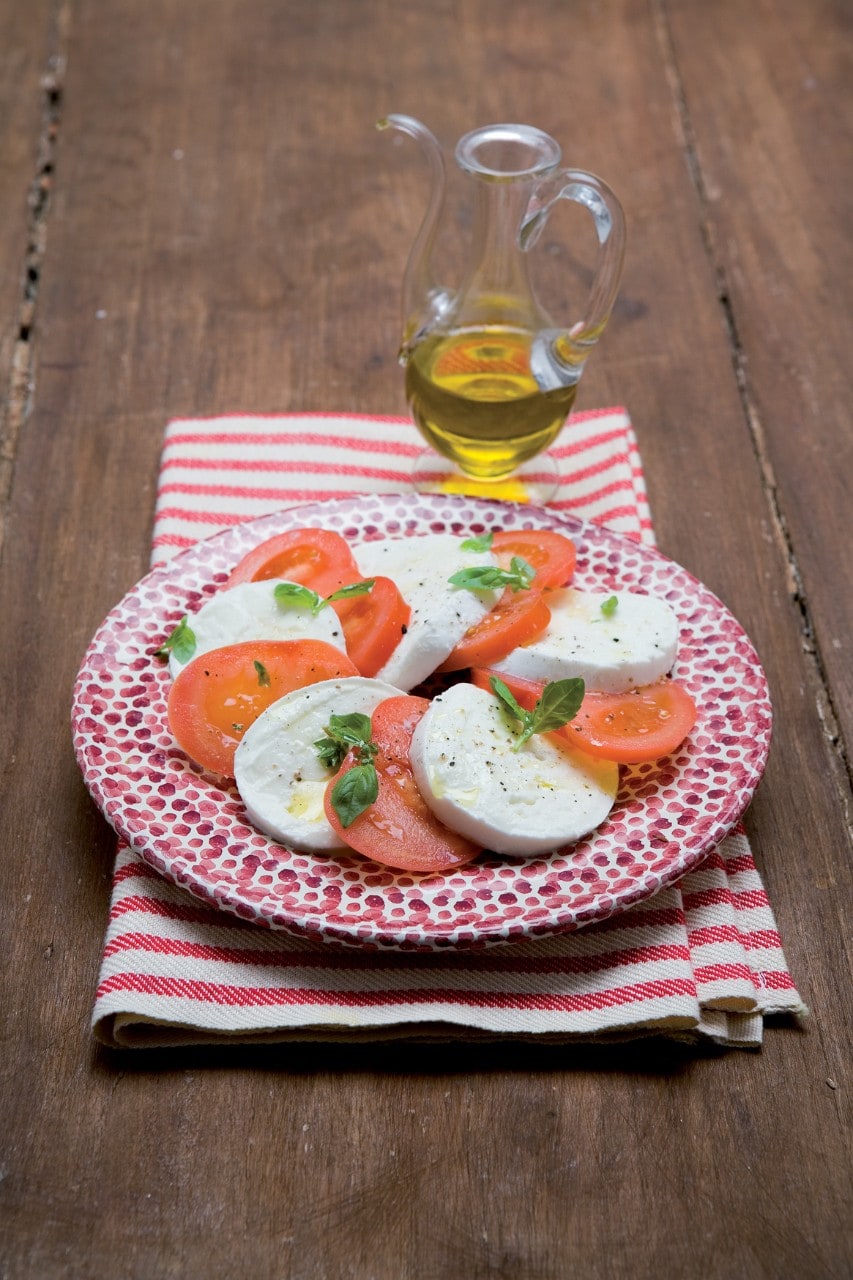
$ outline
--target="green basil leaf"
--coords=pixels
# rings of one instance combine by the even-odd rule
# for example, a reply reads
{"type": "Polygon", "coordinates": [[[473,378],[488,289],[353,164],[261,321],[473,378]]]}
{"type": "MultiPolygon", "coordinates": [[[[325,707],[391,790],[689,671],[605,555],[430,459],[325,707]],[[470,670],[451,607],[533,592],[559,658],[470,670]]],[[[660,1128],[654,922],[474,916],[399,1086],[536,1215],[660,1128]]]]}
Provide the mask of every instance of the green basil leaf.
{"type": "Polygon", "coordinates": [[[521,722],[522,730],[512,749],[517,752],[535,733],[547,733],[559,728],[574,718],[581,706],[585,691],[585,682],[579,678],[564,679],[547,684],[532,711],[526,711],[520,706],[504,682],[493,675],[489,680],[493,690],[513,716],[521,722]]]}
{"type": "Polygon", "coordinates": [[[369,747],[371,738],[372,728],[370,717],[362,713],[350,713],[345,715],[338,715],[332,714],[326,727],[326,732],[332,739],[349,747],[360,746],[369,747]]]}
{"type": "Polygon", "coordinates": [[[254,660],[253,663],[258,679],[259,686],[264,687],[269,687],[271,683],[269,673],[263,664],[259,660],[254,660]]]}
{"type": "Polygon", "coordinates": [[[285,607],[298,607],[307,608],[316,613],[322,605],[321,597],[313,590],[297,583],[281,582],[274,587],[274,596],[278,604],[285,607]]]}
{"type": "Polygon", "coordinates": [[[618,597],[615,595],[611,595],[601,604],[600,609],[603,616],[610,618],[614,613],[618,604],[618,597]]]}
{"type": "Polygon", "coordinates": [[[330,594],[321,603],[320,607],[324,607],[329,604],[336,601],[367,594],[371,591],[375,584],[375,578],[351,584],[343,587],[330,594]]]}
{"type": "Polygon", "coordinates": [[[515,718],[525,724],[530,714],[521,708],[514,696],[506,685],[499,677],[491,676],[490,682],[493,692],[498,696],[515,718]]]}
{"type": "Polygon", "coordinates": [[[326,768],[335,771],[339,769],[347,753],[347,747],[343,744],[337,742],[327,737],[315,741],[313,745],[320,761],[326,768]]]}
{"type": "Polygon", "coordinates": [[[532,582],[536,571],[520,557],[513,557],[510,571],[497,566],[475,566],[457,571],[447,579],[451,585],[474,591],[485,590],[492,590],[508,586],[515,591],[528,588],[532,582]]]}
{"type": "Polygon", "coordinates": [[[451,585],[472,590],[482,590],[493,589],[502,584],[503,571],[495,566],[476,566],[458,571],[449,577],[448,581],[451,585]]]}
{"type": "Polygon", "coordinates": [[[533,582],[536,574],[535,568],[527,561],[522,557],[514,555],[511,559],[511,570],[519,581],[519,586],[513,588],[516,590],[529,588],[533,582]]]}
{"type": "Polygon", "coordinates": [[[370,717],[362,713],[351,713],[344,715],[330,715],[326,730],[327,737],[315,741],[313,745],[321,762],[329,769],[338,769],[349,750],[356,750],[359,764],[370,764],[378,749],[371,739],[372,729],[370,717]]]}
{"type": "Polygon", "coordinates": [[[172,652],[180,663],[187,663],[195,654],[197,642],[195,634],[188,624],[188,614],[184,616],[166,639],[161,647],[155,651],[156,657],[167,658],[172,652]]]}
{"type": "Polygon", "coordinates": [[[580,678],[567,678],[547,684],[532,713],[533,732],[539,733],[550,732],[563,726],[573,719],[580,709],[585,693],[585,681],[580,678]]]}
{"type": "Polygon", "coordinates": [[[460,550],[476,552],[484,552],[490,550],[494,536],[493,532],[488,532],[481,535],[471,537],[463,541],[460,546],[460,550]]]}
{"type": "Polygon", "coordinates": [[[342,825],[346,829],[359,816],[375,802],[379,791],[377,771],[372,763],[355,764],[336,782],[331,795],[331,803],[342,825]]]}

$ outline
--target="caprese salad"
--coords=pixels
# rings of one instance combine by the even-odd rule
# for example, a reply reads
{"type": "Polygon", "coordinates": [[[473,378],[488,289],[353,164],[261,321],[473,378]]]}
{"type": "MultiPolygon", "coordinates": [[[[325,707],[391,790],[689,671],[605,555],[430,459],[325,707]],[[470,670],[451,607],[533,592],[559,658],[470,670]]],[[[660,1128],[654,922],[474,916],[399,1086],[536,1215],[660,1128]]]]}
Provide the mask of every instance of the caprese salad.
{"type": "Polygon", "coordinates": [[[668,675],[676,658],[679,624],[666,601],[632,592],[582,592],[571,586],[576,550],[570,538],[550,530],[501,531],[467,539],[444,533],[369,541],[353,548],[334,531],[310,528],[286,532],[259,545],[238,563],[222,590],[176,626],[158,651],[174,678],[168,701],[169,727],[180,747],[203,768],[234,780],[252,824],[276,841],[303,851],[351,848],[389,867],[416,872],[448,871],[487,850],[516,856],[549,852],[582,838],[604,821],[616,798],[620,764],[655,760],[676,750],[694,726],[697,710],[687,691],[668,675]]]}

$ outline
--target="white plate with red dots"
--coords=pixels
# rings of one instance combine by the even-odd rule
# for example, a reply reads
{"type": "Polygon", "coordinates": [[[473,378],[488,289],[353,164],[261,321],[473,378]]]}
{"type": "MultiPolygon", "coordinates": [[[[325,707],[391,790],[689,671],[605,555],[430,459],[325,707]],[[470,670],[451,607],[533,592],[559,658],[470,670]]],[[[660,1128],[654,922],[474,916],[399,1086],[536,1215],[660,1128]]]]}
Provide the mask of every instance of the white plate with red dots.
{"type": "Polygon", "coordinates": [[[76,682],[73,704],[74,747],[87,786],[109,822],[152,867],[205,902],[270,927],[372,948],[435,949],[485,945],[565,932],[606,917],[649,897],[699,863],[742,816],[763,773],[770,744],[772,718],[766,680],[751,642],[723,604],[688,572],[656,551],[597,526],[541,509],[463,497],[366,495],[282,511],[220,533],[152,571],[110,613],[91,642],[76,682]],[[610,593],[626,590],[664,597],[679,618],[680,644],[673,675],[689,690],[699,708],[696,727],[676,754],[651,764],[622,767],[618,799],[606,821],[587,838],[545,856],[514,858],[487,854],[448,875],[401,874],[352,853],[303,853],[279,845],[251,826],[236,788],[197,766],[180,751],[168,729],[166,706],[171,678],[155,652],[173,627],[223,586],[232,567],[254,546],[277,533],[300,527],[334,528],[352,543],[446,531],[464,537],[500,529],[556,529],[574,539],[578,554],[573,586],[610,593]]]}

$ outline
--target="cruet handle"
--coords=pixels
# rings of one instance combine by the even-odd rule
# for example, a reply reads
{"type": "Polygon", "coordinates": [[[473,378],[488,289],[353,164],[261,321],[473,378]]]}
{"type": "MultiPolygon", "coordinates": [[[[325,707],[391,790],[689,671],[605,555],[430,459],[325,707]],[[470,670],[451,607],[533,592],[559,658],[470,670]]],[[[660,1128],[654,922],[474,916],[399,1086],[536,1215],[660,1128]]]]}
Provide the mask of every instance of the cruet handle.
{"type": "Polygon", "coordinates": [[[565,169],[544,178],[534,187],[519,229],[519,246],[526,252],[538,241],[553,206],[558,200],[568,200],[583,206],[592,214],[599,246],[593,281],[583,317],[568,330],[550,331],[541,335],[532,354],[533,372],[544,390],[568,385],[579,379],[588,355],[599,339],[608,320],[616,298],[624,259],[626,233],[624,215],[620,202],[607,184],[596,176],[581,170],[565,169]]]}

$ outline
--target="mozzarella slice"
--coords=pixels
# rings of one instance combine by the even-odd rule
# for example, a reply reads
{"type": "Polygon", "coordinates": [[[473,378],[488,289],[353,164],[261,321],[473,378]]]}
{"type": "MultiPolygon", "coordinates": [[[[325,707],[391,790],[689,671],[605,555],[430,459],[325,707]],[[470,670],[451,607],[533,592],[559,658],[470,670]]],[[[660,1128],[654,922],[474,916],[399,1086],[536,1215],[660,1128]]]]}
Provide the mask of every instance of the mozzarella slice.
{"type": "Polygon", "coordinates": [[[606,616],[601,607],[609,597],[607,593],[584,593],[572,588],[565,588],[548,594],[551,621],[545,632],[534,642],[519,647],[494,666],[497,671],[541,682],[576,677],[582,677],[590,689],[616,693],[654,682],[670,670],[675,660],[678,642],[678,620],[667,603],[655,597],[626,592],[618,592],[616,608],[606,616]]]}
{"type": "Polygon", "coordinates": [[[323,681],[289,693],[270,706],[248,729],[235,752],[235,780],[250,821],[259,829],[284,845],[302,850],[322,850],[342,848],[341,842],[326,818],[323,803],[326,786],[333,773],[320,762],[313,744],[324,736],[331,714],[343,715],[358,712],[369,715],[380,702],[402,691],[376,679],[358,677],[323,681]]]}
{"type": "Polygon", "coordinates": [[[451,586],[447,580],[460,569],[497,563],[491,552],[462,551],[460,539],[450,534],[435,534],[366,543],[354,548],[353,552],[360,571],[365,577],[384,576],[392,578],[411,609],[410,625],[390,658],[377,675],[407,691],[426,679],[449,655],[468,630],[487,614],[499,597],[499,591],[472,591],[451,586]]]}
{"type": "MultiPolygon", "coordinates": [[[[279,580],[265,580],[238,585],[215,595],[187,620],[197,639],[193,658],[215,649],[250,640],[295,640],[308,638],[323,641],[346,653],[345,641],[339,619],[333,608],[327,607],[314,616],[308,608],[280,605],[273,594],[279,580]]],[[[170,672],[174,678],[186,664],[179,661],[172,651],[169,660],[170,672]]]]}
{"type": "Polygon", "coordinates": [[[558,747],[542,735],[535,735],[516,753],[517,727],[492,694],[467,683],[455,685],[434,700],[414,731],[410,755],[414,776],[425,801],[442,823],[495,852],[522,855],[551,851],[580,838],[599,825],[611,809],[618,787],[619,767],[611,762],[595,760],[572,748],[558,747]]]}

